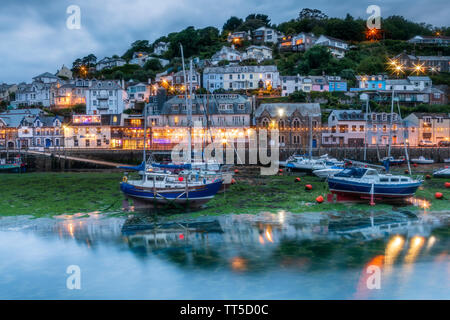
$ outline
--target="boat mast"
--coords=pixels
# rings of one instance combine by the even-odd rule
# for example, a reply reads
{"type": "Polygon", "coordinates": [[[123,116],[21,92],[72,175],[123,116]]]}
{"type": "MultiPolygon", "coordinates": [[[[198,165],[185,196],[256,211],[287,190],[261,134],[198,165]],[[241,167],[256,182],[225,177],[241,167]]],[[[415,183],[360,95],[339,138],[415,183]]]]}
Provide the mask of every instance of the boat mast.
{"type": "Polygon", "coordinates": [[[312,137],[313,133],[312,132],[312,115],[310,115],[309,118],[309,129],[310,133],[309,138],[309,157],[311,161],[312,158],[312,139],[313,141],[312,137]]]}
{"type": "Polygon", "coordinates": [[[392,136],[393,119],[394,101],[394,86],[392,86],[392,95],[391,104],[390,121],[389,139],[388,156],[389,158],[391,155],[392,136]]]}
{"type": "MultiPolygon", "coordinates": [[[[144,136],[143,143],[144,141],[143,152],[143,156],[144,168],[147,168],[146,167],[146,145],[147,127],[147,105],[144,105],[144,136]]],[[[145,170],[147,169],[143,169],[145,170]]]]}
{"type": "MultiPolygon", "coordinates": [[[[412,175],[409,156],[407,149],[406,136],[405,130],[404,131],[403,136],[403,140],[405,155],[408,167],[409,176],[410,175],[412,175]]],[[[402,120],[401,116],[401,112],[399,102],[397,101],[398,112],[400,119],[401,120],[402,120]]],[[[408,130],[408,127],[409,126],[404,125],[404,129],[405,129],[408,130]]],[[[408,132],[410,131],[406,131],[408,132]]]]}
{"type": "Polygon", "coordinates": [[[368,137],[368,126],[369,108],[369,96],[368,94],[364,94],[364,95],[365,96],[361,95],[366,101],[365,120],[365,130],[364,135],[365,133],[364,142],[364,161],[367,161],[367,155],[368,137]]]}
{"type": "Polygon", "coordinates": [[[189,103],[188,98],[187,79],[185,67],[184,57],[183,48],[182,44],[180,44],[181,55],[182,61],[183,74],[185,86],[185,102],[188,114],[187,115],[187,124],[189,129],[188,136],[188,151],[187,162],[191,163],[191,130],[191,126],[192,109],[189,108],[189,103]],[[189,109],[190,109],[191,112],[189,112],[189,109]]]}

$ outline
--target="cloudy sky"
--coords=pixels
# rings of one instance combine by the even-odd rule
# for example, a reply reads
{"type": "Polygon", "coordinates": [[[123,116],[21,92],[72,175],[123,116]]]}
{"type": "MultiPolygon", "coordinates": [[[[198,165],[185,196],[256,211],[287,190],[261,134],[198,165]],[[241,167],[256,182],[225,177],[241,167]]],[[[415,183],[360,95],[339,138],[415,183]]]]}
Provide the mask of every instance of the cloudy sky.
{"type": "Polygon", "coordinates": [[[273,23],[279,23],[297,17],[301,8],[318,8],[330,16],[344,17],[347,12],[356,17],[367,18],[366,9],[371,4],[380,5],[383,18],[393,14],[400,15],[417,22],[424,22],[439,26],[447,25],[450,14],[450,7],[447,0],[430,0],[426,1],[410,0],[342,0],[338,1],[312,0],[232,0],[225,1],[209,0],[41,0],[1,0],[0,19],[0,82],[30,82],[32,77],[47,71],[54,73],[64,64],[70,67],[74,59],[94,52],[98,59],[115,54],[122,55],[134,40],[145,39],[152,41],[159,37],[192,25],[198,28],[212,25],[220,29],[225,21],[232,15],[244,18],[251,13],[263,13],[269,15],[273,23]],[[81,29],[71,30],[67,28],[66,21],[69,16],[66,12],[69,5],[78,5],[81,11],[81,29]]]}

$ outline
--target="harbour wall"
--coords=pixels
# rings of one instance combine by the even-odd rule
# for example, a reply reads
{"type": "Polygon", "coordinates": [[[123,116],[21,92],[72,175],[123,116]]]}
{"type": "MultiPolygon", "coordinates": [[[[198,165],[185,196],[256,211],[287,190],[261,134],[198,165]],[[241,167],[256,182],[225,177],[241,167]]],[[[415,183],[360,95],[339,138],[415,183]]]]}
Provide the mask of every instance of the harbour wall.
{"type": "MultiPolygon", "coordinates": [[[[20,154],[29,169],[33,171],[66,171],[89,170],[118,170],[112,165],[105,165],[101,163],[86,162],[64,159],[65,156],[75,157],[93,160],[103,161],[107,161],[112,163],[136,165],[142,163],[142,150],[116,150],[94,149],[61,149],[57,150],[44,150],[48,155],[42,155],[23,150],[9,150],[8,152],[0,150],[0,158],[12,158],[20,154]]],[[[323,147],[313,149],[313,156],[317,156],[325,154],[338,159],[350,159],[360,161],[364,161],[364,148],[360,147],[356,147],[324,148],[323,147]]],[[[450,158],[450,148],[421,148],[416,147],[407,149],[410,159],[417,158],[421,156],[432,159],[437,163],[443,163],[445,159],[450,158]]],[[[378,163],[380,159],[388,155],[388,147],[380,147],[378,148],[368,148],[366,156],[367,162],[378,163]]],[[[309,149],[287,148],[279,148],[279,156],[280,160],[284,160],[294,154],[307,154],[309,149]]],[[[147,152],[152,154],[156,161],[170,160],[170,152],[156,150],[147,152]]],[[[393,147],[391,150],[391,155],[396,158],[406,155],[403,147],[393,147]]],[[[240,164],[240,160],[244,160],[243,156],[238,157],[234,153],[234,164],[240,164]]],[[[249,164],[249,152],[247,148],[245,151],[245,164],[249,164]]],[[[268,149],[268,154],[270,154],[270,149],[268,149]]]]}

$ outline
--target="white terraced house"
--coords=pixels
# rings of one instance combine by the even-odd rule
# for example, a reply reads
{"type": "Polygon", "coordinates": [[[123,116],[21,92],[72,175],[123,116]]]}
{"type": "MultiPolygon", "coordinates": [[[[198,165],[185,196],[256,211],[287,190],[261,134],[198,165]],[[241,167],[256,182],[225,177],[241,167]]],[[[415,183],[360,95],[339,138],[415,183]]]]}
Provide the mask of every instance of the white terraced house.
{"type": "Polygon", "coordinates": [[[103,114],[121,114],[126,109],[128,102],[127,94],[123,87],[113,80],[106,80],[102,81],[98,80],[92,80],[90,87],[86,91],[86,112],[88,115],[103,114]]]}
{"type": "Polygon", "coordinates": [[[266,88],[269,86],[275,88],[280,85],[279,73],[276,65],[271,65],[267,66],[237,66],[215,67],[209,67],[204,69],[203,76],[203,85],[211,92],[218,89],[233,90],[238,90],[247,89],[251,90],[261,88],[259,87],[266,88]]]}

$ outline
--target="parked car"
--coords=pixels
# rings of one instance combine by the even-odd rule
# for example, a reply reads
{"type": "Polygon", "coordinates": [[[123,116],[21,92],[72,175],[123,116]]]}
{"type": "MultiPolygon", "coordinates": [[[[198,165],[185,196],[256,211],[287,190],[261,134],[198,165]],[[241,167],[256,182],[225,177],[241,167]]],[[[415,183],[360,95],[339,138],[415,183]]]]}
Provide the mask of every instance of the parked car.
{"type": "Polygon", "coordinates": [[[419,144],[417,144],[421,147],[436,147],[436,143],[435,145],[432,141],[426,140],[420,140],[419,144]]]}
{"type": "Polygon", "coordinates": [[[450,147],[450,141],[439,141],[438,146],[441,147],[450,147]]]}

